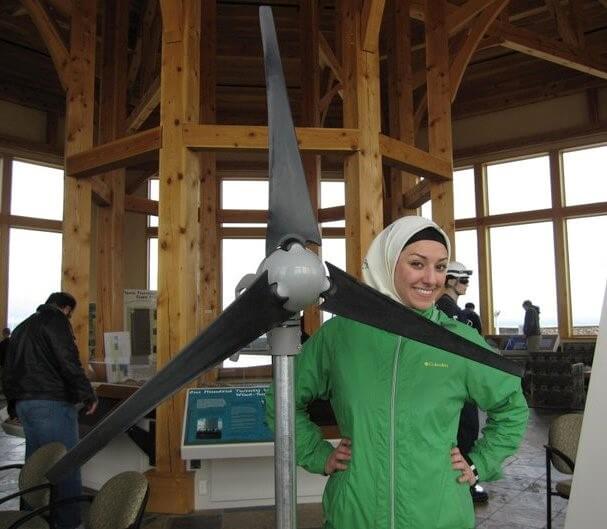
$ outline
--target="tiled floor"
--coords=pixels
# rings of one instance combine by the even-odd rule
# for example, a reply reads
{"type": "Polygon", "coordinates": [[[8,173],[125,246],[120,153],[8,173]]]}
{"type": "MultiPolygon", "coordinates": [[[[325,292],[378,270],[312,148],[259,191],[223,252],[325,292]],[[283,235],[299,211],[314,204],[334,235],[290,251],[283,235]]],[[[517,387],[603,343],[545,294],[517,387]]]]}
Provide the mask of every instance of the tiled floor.
{"type": "MultiPolygon", "coordinates": [[[[477,529],[540,529],[546,527],[545,463],[543,446],[546,441],[548,424],[558,413],[532,409],[525,439],[518,453],[507,461],[504,471],[504,478],[497,482],[485,484],[491,498],[487,504],[476,508],[477,529]]],[[[191,516],[175,517],[150,514],[146,516],[145,529],[274,529],[273,509],[261,508],[248,510],[232,510],[197,513],[191,516]]],[[[23,460],[24,440],[6,435],[0,430],[0,466],[23,460]]],[[[312,529],[322,526],[322,513],[319,505],[304,505],[299,508],[298,523],[299,529],[312,529]]],[[[564,528],[567,501],[553,496],[553,529],[564,528]]],[[[17,489],[17,471],[0,472],[0,498],[17,489]]],[[[0,504],[0,509],[18,509],[16,500],[0,504]]],[[[560,475],[554,471],[557,480],[560,475]]]]}

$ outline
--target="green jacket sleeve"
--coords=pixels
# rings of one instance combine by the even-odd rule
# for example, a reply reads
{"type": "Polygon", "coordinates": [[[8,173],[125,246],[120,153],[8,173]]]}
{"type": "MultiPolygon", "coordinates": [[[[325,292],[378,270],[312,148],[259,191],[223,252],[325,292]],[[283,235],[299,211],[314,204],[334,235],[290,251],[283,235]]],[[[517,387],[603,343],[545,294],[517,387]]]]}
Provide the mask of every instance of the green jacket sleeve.
{"type": "MultiPolygon", "coordinates": [[[[329,399],[331,395],[329,375],[330,357],[330,351],[326,344],[325,325],[316,334],[307,341],[302,351],[295,359],[295,404],[296,452],[297,464],[313,473],[323,474],[326,460],[333,450],[333,446],[323,438],[320,428],[310,420],[307,405],[316,398],[329,399]]],[[[274,431],[275,423],[275,413],[274,384],[267,392],[266,405],[266,415],[270,428],[274,431]]]]}
{"type": "Polygon", "coordinates": [[[484,365],[471,363],[467,375],[467,383],[469,396],[482,409],[487,412],[487,420],[481,436],[477,441],[469,455],[476,467],[481,480],[488,481],[499,479],[502,475],[502,465],[505,459],[515,453],[521,442],[525,431],[528,417],[528,407],[522,391],[520,378],[502,372],[484,365]]]}

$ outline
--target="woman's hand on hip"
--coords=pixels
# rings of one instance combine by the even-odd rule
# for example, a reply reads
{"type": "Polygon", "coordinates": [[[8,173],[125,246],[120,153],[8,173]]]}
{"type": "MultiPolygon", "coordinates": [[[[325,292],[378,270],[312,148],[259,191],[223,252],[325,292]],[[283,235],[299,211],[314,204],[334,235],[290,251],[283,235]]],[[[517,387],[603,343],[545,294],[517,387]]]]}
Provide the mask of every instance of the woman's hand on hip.
{"type": "Polygon", "coordinates": [[[462,484],[467,483],[471,486],[476,484],[477,479],[472,469],[463,456],[458,447],[452,448],[450,453],[451,457],[452,468],[455,470],[459,470],[461,474],[458,478],[458,482],[462,484]]]}
{"type": "Polygon", "coordinates": [[[348,438],[343,438],[338,445],[333,451],[325,463],[325,474],[330,475],[338,471],[342,471],[348,468],[348,463],[351,459],[352,452],[351,449],[351,440],[348,438]]]}

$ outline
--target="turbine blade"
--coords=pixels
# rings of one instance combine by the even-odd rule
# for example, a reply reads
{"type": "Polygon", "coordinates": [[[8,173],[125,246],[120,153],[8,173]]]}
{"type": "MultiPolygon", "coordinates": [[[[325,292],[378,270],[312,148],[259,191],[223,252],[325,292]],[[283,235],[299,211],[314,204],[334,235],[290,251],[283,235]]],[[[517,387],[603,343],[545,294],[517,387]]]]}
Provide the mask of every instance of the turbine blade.
{"type": "Polygon", "coordinates": [[[288,98],[271,8],[263,5],[259,10],[260,23],[264,54],[268,116],[269,152],[269,210],[266,243],[266,255],[270,255],[274,250],[290,240],[297,240],[304,246],[308,241],[321,245],[321,238],[316,217],[313,212],[305,176],[295,134],[288,98]]]}
{"type": "Polygon", "coordinates": [[[361,283],[353,277],[327,262],[332,286],[328,291],[321,295],[325,300],[319,307],[326,311],[435,347],[519,377],[523,376],[524,368],[516,363],[471,342],[418,314],[412,310],[380,293],[374,289],[361,283]]]}
{"type": "Polygon", "coordinates": [[[52,483],[59,481],[70,471],[81,466],[118,434],[125,431],[163,401],[175,393],[185,384],[230,356],[276,325],[289,318],[292,314],[281,307],[284,301],[274,294],[272,288],[268,283],[266,271],[206,329],[190,343],[157,374],[128,399],[100,422],[71,450],[48,471],[47,476],[52,483]]]}

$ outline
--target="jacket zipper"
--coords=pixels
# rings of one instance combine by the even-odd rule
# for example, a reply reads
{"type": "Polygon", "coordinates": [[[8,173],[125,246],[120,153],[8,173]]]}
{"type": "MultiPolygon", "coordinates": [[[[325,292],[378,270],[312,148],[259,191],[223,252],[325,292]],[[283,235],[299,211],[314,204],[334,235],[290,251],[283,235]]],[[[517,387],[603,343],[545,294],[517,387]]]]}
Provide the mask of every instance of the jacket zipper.
{"type": "Polygon", "coordinates": [[[397,378],[399,359],[399,355],[402,338],[399,336],[396,349],[394,356],[392,376],[391,397],[390,438],[390,492],[389,496],[390,508],[390,528],[395,529],[395,435],[396,405],[397,378]]]}

